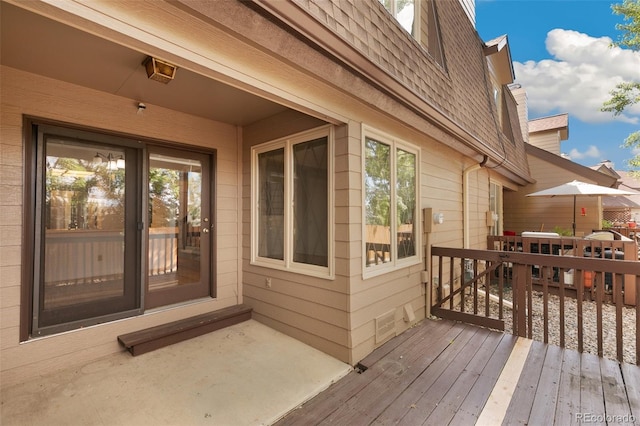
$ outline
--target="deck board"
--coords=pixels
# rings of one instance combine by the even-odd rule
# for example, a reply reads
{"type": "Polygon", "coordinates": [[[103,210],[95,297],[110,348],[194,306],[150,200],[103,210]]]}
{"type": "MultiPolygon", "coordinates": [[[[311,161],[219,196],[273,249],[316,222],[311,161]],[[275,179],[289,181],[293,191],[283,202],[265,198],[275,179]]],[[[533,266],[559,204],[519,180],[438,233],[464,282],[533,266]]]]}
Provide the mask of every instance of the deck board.
{"type": "Polygon", "coordinates": [[[558,393],[558,397],[555,409],[555,420],[556,424],[571,424],[575,423],[575,416],[580,408],[581,357],[578,352],[565,350],[562,354],[562,363],[558,393]]]}
{"type": "Polygon", "coordinates": [[[392,424],[401,421],[403,425],[410,421],[417,425],[422,422],[412,421],[412,415],[420,417],[432,412],[434,402],[429,399],[433,395],[432,388],[439,386],[447,386],[450,379],[447,370],[455,370],[457,374],[460,362],[456,354],[466,353],[465,347],[477,332],[471,327],[467,327],[455,339],[449,342],[444,342],[446,346],[439,357],[426,368],[414,372],[415,379],[404,389],[398,389],[398,396],[392,406],[387,405],[383,413],[379,413],[374,424],[392,424]]]}
{"type": "Polygon", "coordinates": [[[529,424],[543,424],[548,425],[553,424],[554,421],[561,376],[563,355],[561,347],[556,346],[547,346],[546,353],[537,389],[534,397],[529,424]]]}
{"type": "Polygon", "coordinates": [[[640,367],[629,364],[621,364],[621,371],[627,392],[631,413],[636,420],[640,422],[640,367]]]}
{"type": "Polygon", "coordinates": [[[604,358],[599,358],[604,401],[607,415],[621,417],[630,414],[630,408],[628,399],[624,388],[619,387],[617,383],[622,383],[622,376],[619,363],[615,361],[604,358]]]}
{"type": "Polygon", "coordinates": [[[424,370],[424,368],[414,368],[415,365],[430,366],[434,361],[443,360],[442,353],[453,345],[460,346],[474,334],[475,330],[461,325],[457,325],[448,330],[446,334],[432,343],[420,346],[416,345],[403,355],[391,357],[385,357],[364,373],[365,375],[373,368],[382,370],[381,374],[357,395],[336,409],[323,423],[344,424],[352,425],[365,421],[369,424],[375,420],[381,412],[385,408],[408,388],[424,370]]]}
{"type": "MultiPolygon", "coordinates": [[[[464,403],[470,392],[486,367],[500,342],[502,337],[495,333],[491,333],[487,332],[487,336],[475,353],[473,353],[472,359],[459,375],[450,389],[430,415],[425,419],[428,424],[438,424],[442,425],[450,423],[456,413],[464,403]]],[[[471,347],[467,347],[466,349],[471,350],[471,347]]]]}
{"type": "Polygon", "coordinates": [[[517,338],[509,334],[494,333],[501,339],[498,345],[478,379],[459,408],[454,414],[451,420],[450,424],[459,425],[468,425],[475,424],[487,401],[495,385],[499,378],[503,368],[507,361],[516,342],[517,338]]]}
{"type": "Polygon", "coordinates": [[[524,369],[520,377],[505,416],[504,424],[527,424],[532,410],[534,400],[540,379],[546,353],[547,345],[534,341],[526,360],[524,369]]]}
{"type": "MultiPolygon", "coordinates": [[[[279,421],[276,425],[378,425],[401,424],[406,425],[427,424],[472,425],[476,423],[496,385],[516,343],[517,338],[509,334],[445,320],[425,320],[402,335],[390,340],[360,362],[367,369],[361,373],[354,371],[279,421]]],[[[640,367],[623,363],[536,342],[532,342],[523,371],[519,378],[502,424],[532,424],[557,425],[576,424],[579,413],[608,414],[640,417],[640,367]]]]}
{"type": "Polygon", "coordinates": [[[580,408],[579,413],[605,414],[605,410],[603,397],[602,380],[601,381],[599,358],[594,354],[583,353],[581,356],[581,372],[580,395],[580,408]]]}

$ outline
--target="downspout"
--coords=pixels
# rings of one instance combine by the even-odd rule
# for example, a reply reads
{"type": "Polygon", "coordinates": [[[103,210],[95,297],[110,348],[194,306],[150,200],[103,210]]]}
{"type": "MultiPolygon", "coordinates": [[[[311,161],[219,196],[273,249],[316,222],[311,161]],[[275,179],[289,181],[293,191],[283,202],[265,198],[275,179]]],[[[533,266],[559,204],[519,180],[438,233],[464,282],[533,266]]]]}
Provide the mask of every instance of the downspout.
{"type": "MultiPolygon", "coordinates": [[[[481,163],[472,165],[463,171],[463,248],[470,248],[470,218],[469,185],[469,177],[471,173],[476,171],[485,166],[488,159],[489,158],[485,155],[481,163]]],[[[498,297],[490,293],[490,298],[495,302],[499,302],[498,297]]],[[[507,301],[502,302],[508,307],[512,309],[513,304],[507,301]]],[[[478,294],[484,297],[486,292],[478,288],[478,294]]]]}
{"type": "Polygon", "coordinates": [[[488,162],[488,156],[484,154],[482,162],[470,166],[463,171],[463,248],[470,248],[470,203],[469,199],[470,195],[469,186],[469,177],[471,173],[476,171],[483,167],[488,162]]]}

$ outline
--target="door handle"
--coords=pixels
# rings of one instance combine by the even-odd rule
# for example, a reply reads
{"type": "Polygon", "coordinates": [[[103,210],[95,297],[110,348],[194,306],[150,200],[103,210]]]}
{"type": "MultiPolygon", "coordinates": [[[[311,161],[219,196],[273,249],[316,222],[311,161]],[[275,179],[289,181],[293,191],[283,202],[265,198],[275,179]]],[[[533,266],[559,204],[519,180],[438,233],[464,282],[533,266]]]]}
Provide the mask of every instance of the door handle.
{"type": "Polygon", "coordinates": [[[208,227],[204,227],[202,230],[203,233],[209,233],[209,231],[208,227]]]}

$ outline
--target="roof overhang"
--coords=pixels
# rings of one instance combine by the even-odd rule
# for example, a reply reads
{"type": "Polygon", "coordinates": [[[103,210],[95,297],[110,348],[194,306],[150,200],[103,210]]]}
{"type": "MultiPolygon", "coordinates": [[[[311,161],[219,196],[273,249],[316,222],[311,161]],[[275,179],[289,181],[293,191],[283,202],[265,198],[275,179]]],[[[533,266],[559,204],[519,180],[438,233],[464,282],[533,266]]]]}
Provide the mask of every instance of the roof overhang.
{"type": "Polygon", "coordinates": [[[507,35],[503,35],[495,39],[485,42],[484,54],[492,60],[494,68],[500,84],[511,84],[515,79],[515,73],[513,67],[513,62],[511,56],[507,35]]]}

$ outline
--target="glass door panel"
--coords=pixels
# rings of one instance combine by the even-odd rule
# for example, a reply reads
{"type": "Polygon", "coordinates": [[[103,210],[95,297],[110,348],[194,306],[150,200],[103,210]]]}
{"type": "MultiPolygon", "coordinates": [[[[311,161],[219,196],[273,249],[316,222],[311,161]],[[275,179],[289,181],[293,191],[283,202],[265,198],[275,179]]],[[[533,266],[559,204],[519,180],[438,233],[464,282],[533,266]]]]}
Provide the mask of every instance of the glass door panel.
{"type": "Polygon", "coordinates": [[[126,223],[135,220],[134,209],[127,210],[127,186],[135,173],[127,177],[127,162],[131,156],[135,160],[135,153],[125,149],[92,144],[62,137],[45,135],[42,146],[44,151],[41,184],[41,201],[38,218],[42,232],[38,234],[40,263],[38,271],[35,303],[37,307],[37,328],[53,326],[67,322],[95,317],[134,308],[136,303],[135,288],[131,285],[133,281],[126,276],[136,268],[126,259],[135,255],[135,245],[130,245],[130,252],[126,252],[127,238],[135,237],[126,232],[126,223]]]}
{"type": "Polygon", "coordinates": [[[149,157],[148,204],[148,219],[147,300],[146,307],[153,307],[210,295],[209,274],[210,267],[209,256],[211,222],[208,206],[209,199],[208,192],[209,161],[208,156],[172,150],[163,150],[159,152],[152,152],[149,157]]]}

